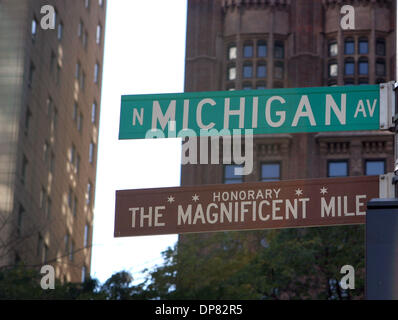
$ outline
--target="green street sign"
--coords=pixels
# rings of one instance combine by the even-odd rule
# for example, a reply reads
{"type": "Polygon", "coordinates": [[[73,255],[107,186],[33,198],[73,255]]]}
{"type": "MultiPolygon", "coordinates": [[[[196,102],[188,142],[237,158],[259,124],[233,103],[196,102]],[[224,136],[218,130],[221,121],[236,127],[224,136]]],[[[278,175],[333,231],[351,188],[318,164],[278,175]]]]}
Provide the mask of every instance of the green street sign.
{"type": "Polygon", "coordinates": [[[246,134],[241,130],[251,130],[254,135],[263,134],[338,131],[373,130],[388,129],[388,118],[390,113],[387,109],[388,94],[384,93],[384,88],[390,86],[390,82],[386,84],[353,86],[293,88],[254,90],[180,93],[170,94],[126,95],[122,96],[119,134],[119,139],[167,138],[179,136],[223,135],[232,134],[246,134]]]}

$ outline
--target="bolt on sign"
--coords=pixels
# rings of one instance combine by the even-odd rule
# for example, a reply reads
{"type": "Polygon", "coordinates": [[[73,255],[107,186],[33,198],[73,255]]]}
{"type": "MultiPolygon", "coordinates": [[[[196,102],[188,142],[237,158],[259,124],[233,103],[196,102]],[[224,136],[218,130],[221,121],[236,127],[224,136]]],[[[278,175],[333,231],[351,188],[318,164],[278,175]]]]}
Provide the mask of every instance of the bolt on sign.
{"type": "Polygon", "coordinates": [[[365,224],[366,204],[370,199],[379,197],[379,176],[366,176],[362,177],[354,177],[282,181],[194,186],[116,191],[116,207],[114,237],[115,237],[221,231],[325,226],[359,224],[365,224]]]}
{"type": "Polygon", "coordinates": [[[385,116],[387,104],[379,102],[385,84],[375,85],[299,88],[233,91],[199,92],[168,94],[142,95],[122,95],[119,134],[119,139],[163,138],[210,135],[216,136],[239,133],[244,129],[252,129],[254,134],[337,131],[374,130],[387,129],[385,116]]]}

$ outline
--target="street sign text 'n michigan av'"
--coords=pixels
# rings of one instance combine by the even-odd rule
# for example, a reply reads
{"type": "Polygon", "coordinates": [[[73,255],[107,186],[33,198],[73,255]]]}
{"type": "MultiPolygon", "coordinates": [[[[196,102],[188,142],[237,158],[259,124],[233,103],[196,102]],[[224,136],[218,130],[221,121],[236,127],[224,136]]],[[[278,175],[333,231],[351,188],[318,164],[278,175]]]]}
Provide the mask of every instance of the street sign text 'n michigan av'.
{"type": "Polygon", "coordinates": [[[362,177],[354,177],[264,182],[194,186],[116,191],[116,207],[114,237],[220,231],[265,229],[340,225],[365,223],[366,204],[370,199],[379,197],[383,190],[379,181],[379,176],[366,176],[362,177]]]}
{"type": "Polygon", "coordinates": [[[215,136],[220,135],[241,134],[240,130],[253,130],[253,134],[338,131],[374,130],[387,129],[387,103],[383,103],[383,88],[389,84],[374,85],[323,87],[229,91],[177,93],[173,94],[128,95],[122,96],[119,135],[119,139],[135,139],[207,135],[215,136]]]}

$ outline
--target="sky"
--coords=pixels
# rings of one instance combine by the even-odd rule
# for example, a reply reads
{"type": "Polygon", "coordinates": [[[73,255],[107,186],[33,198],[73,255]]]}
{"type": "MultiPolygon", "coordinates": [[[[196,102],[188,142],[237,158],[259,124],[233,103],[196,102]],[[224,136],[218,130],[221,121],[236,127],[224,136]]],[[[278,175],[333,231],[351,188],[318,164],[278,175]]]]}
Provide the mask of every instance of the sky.
{"type": "Polygon", "coordinates": [[[103,283],[114,273],[123,270],[131,272],[136,283],[143,279],[142,269],[162,264],[162,252],[177,242],[177,235],[150,236],[113,238],[115,207],[115,190],[180,186],[181,139],[126,140],[118,141],[118,135],[120,114],[121,96],[127,94],[147,94],[183,92],[184,81],[186,14],[186,0],[174,0],[170,1],[158,0],[145,1],[137,0],[107,0],[107,13],[105,33],[105,42],[98,152],[92,252],[91,276],[103,283]]]}

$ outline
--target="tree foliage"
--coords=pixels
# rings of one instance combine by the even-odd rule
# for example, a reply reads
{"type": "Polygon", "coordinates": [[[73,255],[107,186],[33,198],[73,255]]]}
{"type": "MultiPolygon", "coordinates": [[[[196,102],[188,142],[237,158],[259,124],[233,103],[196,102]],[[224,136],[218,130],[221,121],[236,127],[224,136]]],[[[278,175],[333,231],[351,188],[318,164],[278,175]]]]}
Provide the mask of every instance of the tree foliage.
{"type": "Polygon", "coordinates": [[[342,227],[304,228],[266,231],[222,232],[207,234],[193,234],[183,236],[173,248],[168,248],[163,254],[164,262],[151,270],[143,270],[146,279],[140,284],[135,284],[131,275],[125,271],[114,274],[102,285],[95,279],[88,279],[83,283],[61,283],[57,279],[54,290],[43,290],[40,286],[40,274],[38,270],[26,268],[22,265],[0,271],[0,299],[105,299],[114,300],[137,299],[318,299],[350,299],[363,298],[364,288],[364,226],[344,226],[342,227]],[[341,267],[348,264],[352,265],[356,271],[355,278],[355,290],[341,290],[338,282],[343,276],[340,272],[341,267]]]}

